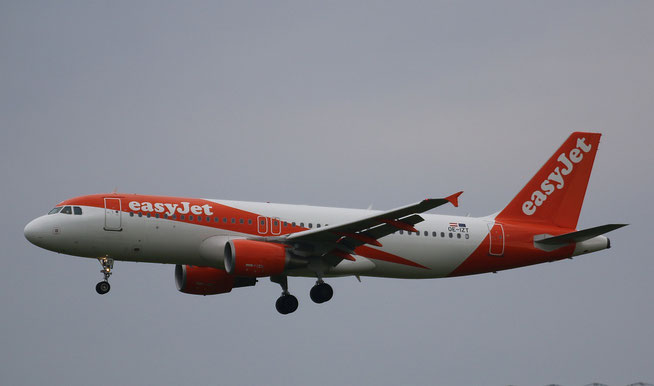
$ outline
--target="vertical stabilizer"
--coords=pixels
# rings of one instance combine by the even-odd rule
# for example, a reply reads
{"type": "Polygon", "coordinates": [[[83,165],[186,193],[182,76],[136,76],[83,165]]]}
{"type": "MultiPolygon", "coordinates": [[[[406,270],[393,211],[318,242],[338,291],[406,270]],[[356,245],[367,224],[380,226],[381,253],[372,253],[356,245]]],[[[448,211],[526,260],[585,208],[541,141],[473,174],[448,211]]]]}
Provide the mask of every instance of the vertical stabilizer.
{"type": "Polygon", "coordinates": [[[544,223],[575,230],[601,136],[600,133],[574,132],[515,197],[497,216],[496,220],[510,219],[528,222],[544,223]]]}

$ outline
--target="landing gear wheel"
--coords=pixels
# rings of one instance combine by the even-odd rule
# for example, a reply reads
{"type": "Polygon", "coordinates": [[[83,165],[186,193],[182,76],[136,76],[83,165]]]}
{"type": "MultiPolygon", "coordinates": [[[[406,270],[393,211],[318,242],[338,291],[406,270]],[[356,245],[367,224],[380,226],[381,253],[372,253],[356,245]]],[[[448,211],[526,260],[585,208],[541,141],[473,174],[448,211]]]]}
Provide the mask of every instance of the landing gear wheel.
{"type": "Polygon", "coordinates": [[[333,291],[332,287],[328,284],[323,282],[320,282],[311,288],[310,292],[310,296],[312,300],[316,303],[320,304],[329,301],[333,296],[333,291]]]}
{"type": "Polygon", "coordinates": [[[103,274],[104,280],[96,284],[96,292],[101,295],[108,293],[110,289],[110,285],[108,281],[109,277],[111,276],[114,262],[114,260],[107,256],[103,256],[105,257],[98,258],[98,260],[102,266],[101,274],[103,274]]]}
{"type": "Polygon", "coordinates": [[[298,306],[298,301],[296,297],[292,295],[288,294],[287,295],[283,295],[278,298],[276,302],[276,308],[278,312],[284,315],[291,313],[297,310],[298,306]]]}
{"type": "Polygon", "coordinates": [[[110,290],[110,286],[109,282],[105,281],[100,281],[102,282],[97,283],[96,288],[96,292],[101,295],[108,293],[110,290]]]}

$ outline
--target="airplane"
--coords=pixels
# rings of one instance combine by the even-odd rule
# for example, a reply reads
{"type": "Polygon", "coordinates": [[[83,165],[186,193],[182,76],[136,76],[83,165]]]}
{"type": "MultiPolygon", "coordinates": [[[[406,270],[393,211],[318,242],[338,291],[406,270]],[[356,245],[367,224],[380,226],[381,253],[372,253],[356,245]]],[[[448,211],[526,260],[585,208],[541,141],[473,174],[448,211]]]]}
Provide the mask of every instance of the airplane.
{"type": "Polygon", "coordinates": [[[288,315],[298,309],[298,299],[289,292],[288,277],[309,277],[317,279],[309,297],[316,303],[325,303],[333,297],[333,289],[324,279],[347,276],[364,276],[415,279],[452,277],[493,272],[565,259],[610,248],[610,241],[604,234],[628,224],[608,224],[580,230],[576,228],[600,139],[601,133],[574,132],[567,139],[505,208],[494,214],[477,218],[423,213],[446,204],[457,206],[460,192],[441,198],[429,198],[416,203],[385,211],[335,208],[312,206],[114,193],[86,195],[62,201],[46,214],[29,222],[24,229],[25,238],[36,246],[59,253],[97,259],[102,267],[103,280],[96,284],[97,294],[108,294],[114,261],[125,261],[173,264],[177,289],[186,294],[205,295],[228,293],[235,288],[254,286],[258,279],[268,277],[283,289],[276,303],[277,312],[288,315]]]}

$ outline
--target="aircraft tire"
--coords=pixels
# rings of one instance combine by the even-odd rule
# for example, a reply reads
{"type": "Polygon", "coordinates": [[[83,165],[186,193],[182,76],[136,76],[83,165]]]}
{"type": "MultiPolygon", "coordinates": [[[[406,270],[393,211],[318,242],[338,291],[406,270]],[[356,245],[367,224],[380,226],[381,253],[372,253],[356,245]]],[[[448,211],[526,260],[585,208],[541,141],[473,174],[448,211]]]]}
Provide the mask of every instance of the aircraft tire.
{"type": "Polygon", "coordinates": [[[310,292],[310,297],[315,303],[320,304],[329,301],[333,296],[333,289],[329,284],[325,283],[320,283],[313,286],[310,292]]]}
{"type": "Polygon", "coordinates": [[[110,285],[108,281],[102,281],[96,284],[96,292],[101,295],[108,293],[110,290],[110,285]]]}
{"type": "Polygon", "coordinates": [[[276,302],[276,308],[279,313],[284,315],[289,314],[297,310],[299,304],[297,299],[294,295],[286,294],[288,295],[283,295],[278,298],[276,302]]]}

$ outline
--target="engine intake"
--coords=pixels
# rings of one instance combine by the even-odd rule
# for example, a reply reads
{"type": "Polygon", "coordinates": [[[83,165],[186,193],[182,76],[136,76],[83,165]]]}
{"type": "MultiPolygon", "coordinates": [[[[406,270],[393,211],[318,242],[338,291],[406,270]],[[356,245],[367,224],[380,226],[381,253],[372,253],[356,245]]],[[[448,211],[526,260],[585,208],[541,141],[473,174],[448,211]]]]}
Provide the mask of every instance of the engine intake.
{"type": "Polygon", "coordinates": [[[225,246],[224,256],[225,268],[227,273],[237,276],[252,277],[263,277],[281,274],[287,268],[293,268],[306,266],[307,262],[291,256],[284,245],[261,241],[239,239],[229,240],[225,246]]]}

